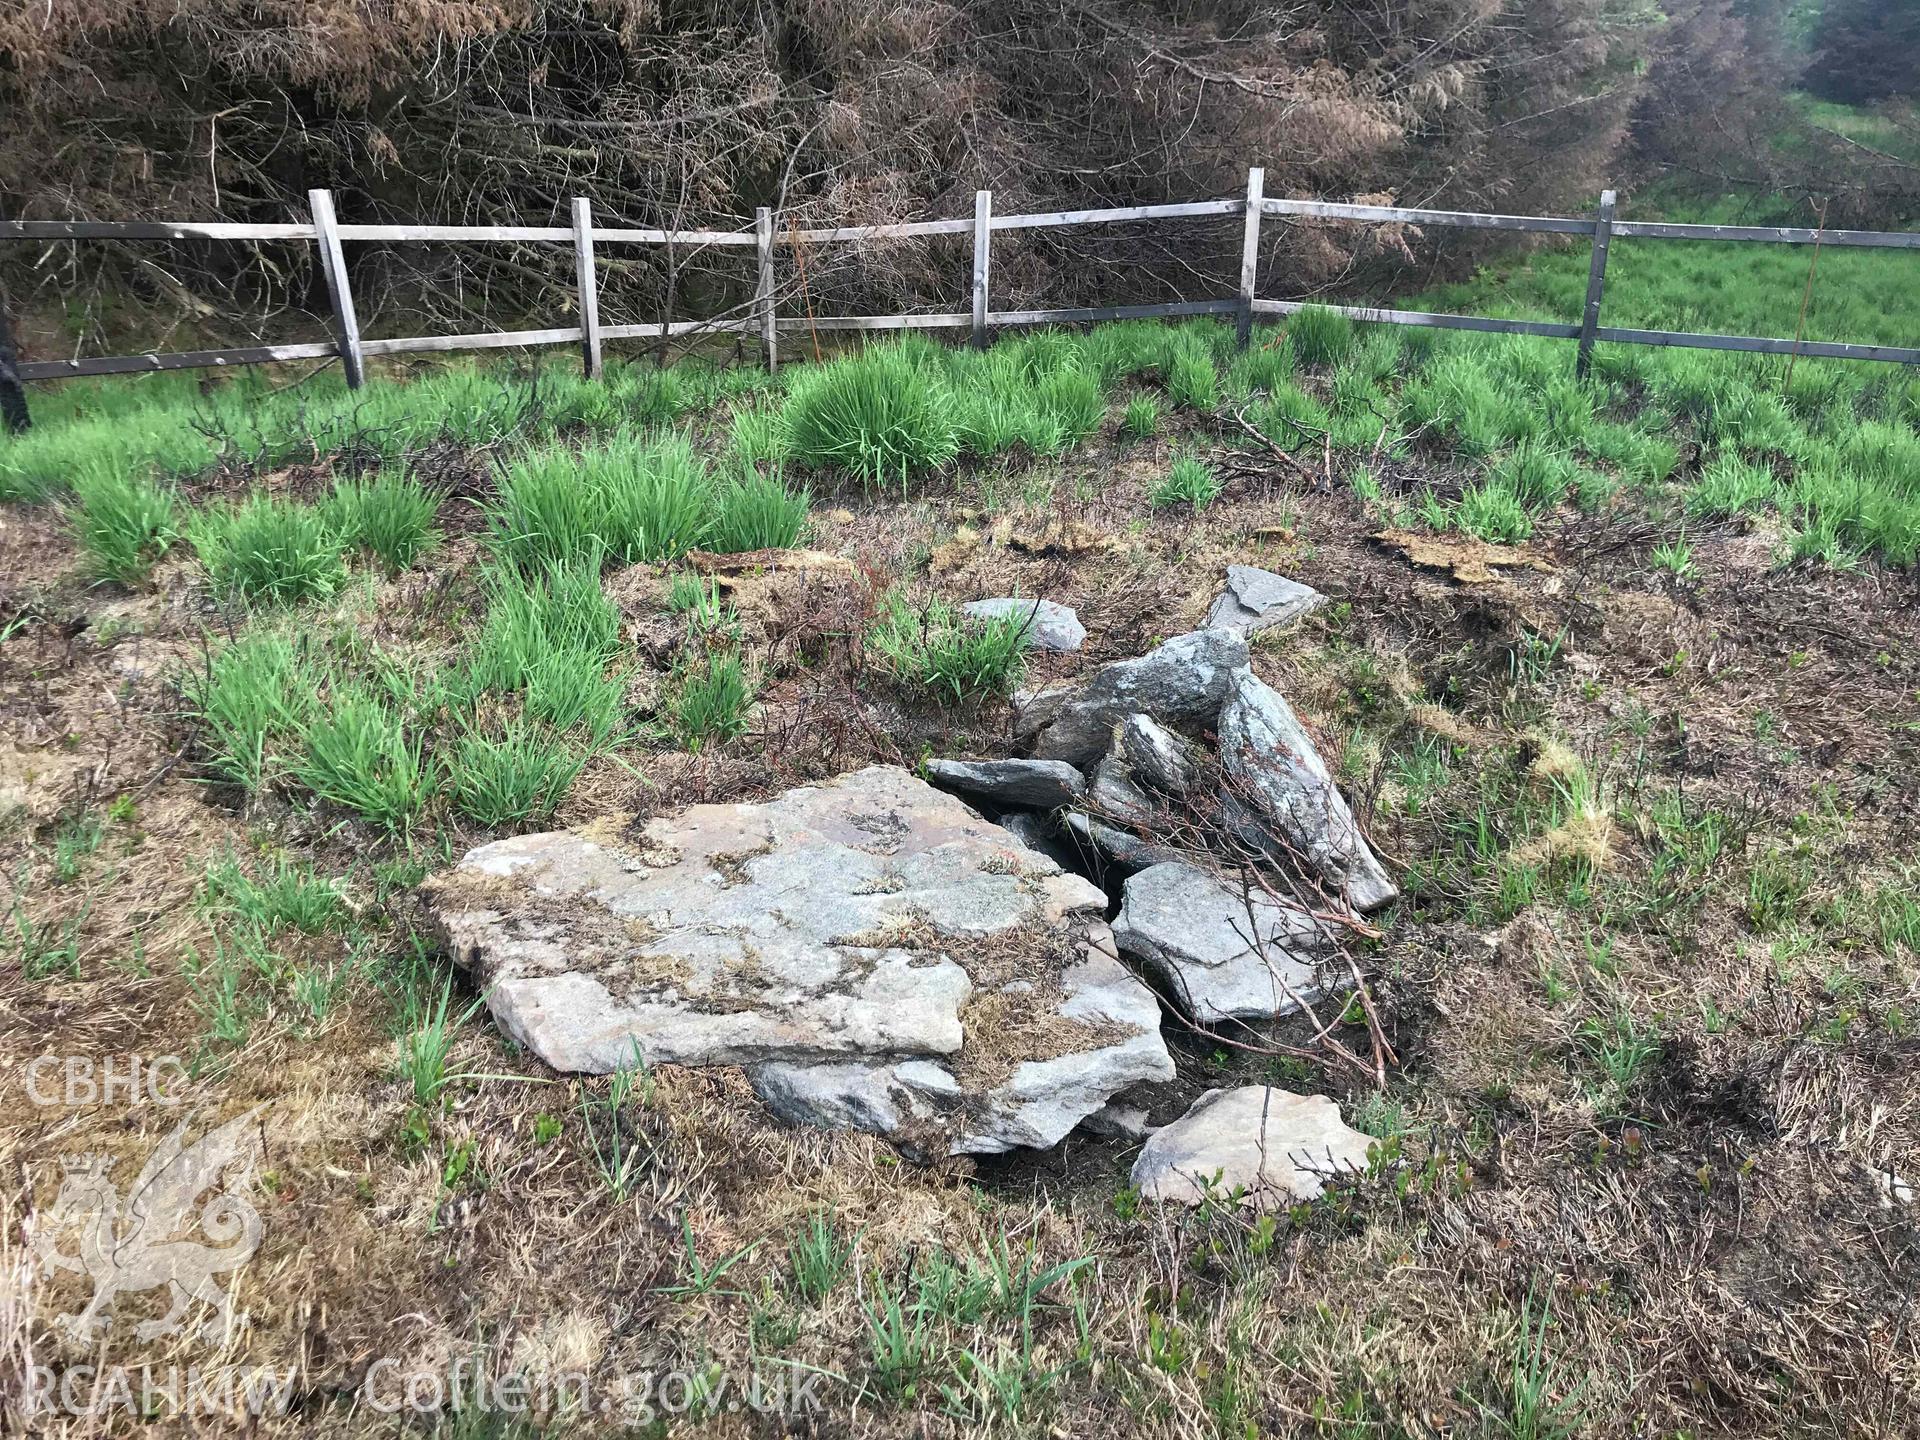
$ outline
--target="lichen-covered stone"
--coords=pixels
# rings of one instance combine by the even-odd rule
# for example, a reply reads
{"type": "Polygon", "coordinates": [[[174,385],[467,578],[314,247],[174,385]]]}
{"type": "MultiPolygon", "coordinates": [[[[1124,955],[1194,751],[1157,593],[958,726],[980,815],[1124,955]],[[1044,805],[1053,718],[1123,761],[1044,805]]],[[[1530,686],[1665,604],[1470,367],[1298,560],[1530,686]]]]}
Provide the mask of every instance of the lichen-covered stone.
{"type": "Polygon", "coordinates": [[[1065,761],[1084,769],[1110,748],[1114,726],[1132,713],[1144,714],[1164,723],[1211,719],[1225,698],[1231,674],[1248,661],[1245,635],[1226,629],[1209,629],[1175,637],[1143,656],[1106,665],[1076,687],[1038,691],[1020,703],[1022,733],[1032,733],[1035,757],[1065,761]]]}
{"type": "Polygon", "coordinates": [[[1399,894],[1365,839],[1313,743],[1284,698],[1243,667],[1230,675],[1217,726],[1223,766],[1234,798],[1247,806],[1257,827],[1267,830],[1276,858],[1303,855],[1321,879],[1357,911],[1367,911],[1388,903],[1399,894]]]}
{"type": "Polygon", "coordinates": [[[772,1108],[791,1119],[882,1131],[927,1151],[985,1151],[1053,1143],[1125,1084],[1172,1075],[1153,994],[1113,957],[1102,891],[904,770],[880,765],[759,804],[700,805],[626,835],[612,825],[510,838],[480,847],[425,888],[428,905],[456,961],[472,970],[500,1026],[559,1070],[600,1072],[635,1063],[741,1064],[772,1108]]]}

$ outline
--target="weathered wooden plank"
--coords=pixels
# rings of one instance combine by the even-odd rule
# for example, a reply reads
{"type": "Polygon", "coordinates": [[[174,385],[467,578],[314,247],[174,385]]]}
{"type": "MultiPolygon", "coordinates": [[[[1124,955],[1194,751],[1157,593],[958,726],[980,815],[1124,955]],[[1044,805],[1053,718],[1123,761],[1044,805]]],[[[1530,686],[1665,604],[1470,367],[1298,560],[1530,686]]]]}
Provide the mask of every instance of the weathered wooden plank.
{"type": "Polygon", "coordinates": [[[1253,320],[1252,304],[1255,297],[1262,209],[1264,171],[1263,167],[1251,167],[1248,173],[1248,184],[1245,208],[1236,325],[1236,342],[1243,350],[1249,343],[1253,320]]]}
{"type": "Polygon", "coordinates": [[[19,364],[18,370],[22,380],[46,380],[90,376],[204,368],[221,368],[299,360],[333,358],[339,354],[339,345],[332,340],[214,350],[84,358],[59,361],[38,361],[19,364]]]}
{"type": "MultiPolygon", "coordinates": [[[[758,330],[760,322],[756,317],[674,321],[663,327],[659,322],[646,322],[603,327],[602,334],[605,339],[633,339],[656,340],[697,333],[752,333],[758,330]]],[[[780,328],[792,328],[792,322],[781,321],[780,328]]]]}
{"type": "Polygon", "coordinates": [[[494,226],[346,224],[337,227],[342,240],[395,242],[399,243],[486,242],[571,242],[574,233],[571,228],[562,226],[494,226]]]}
{"type": "Polygon", "coordinates": [[[971,345],[978,351],[987,347],[987,317],[990,304],[990,257],[992,212],[990,190],[977,190],[973,232],[971,345]]]}
{"type": "Polygon", "coordinates": [[[1032,228],[1054,228],[1098,224],[1124,223],[1143,220],[1216,216],[1239,213],[1245,204],[1241,198],[1220,200],[1029,214],[1009,214],[992,217],[991,229],[1008,230],[1032,228]]]}
{"type": "Polygon", "coordinates": [[[315,227],[310,223],[162,222],[14,221],[0,222],[0,239],[86,239],[167,240],[207,239],[212,240],[282,240],[315,238],[315,227]]]}
{"type": "Polygon", "coordinates": [[[671,244],[693,246],[754,246],[757,242],[753,232],[691,231],[668,231],[659,229],[624,227],[599,227],[592,233],[596,242],[622,244],[627,243],[671,244]]]}
{"type": "Polygon", "coordinates": [[[1576,363],[1576,375],[1583,380],[1588,374],[1603,300],[1611,232],[1616,200],[1615,192],[1609,189],[1602,192],[1597,212],[1590,258],[1589,282],[1583,310],[1576,363]]]}
{"type": "Polygon", "coordinates": [[[757,245],[757,269],[755,305],[760,320],[762,359],[770,375],[777,373],[778,365],[775,319],[772,216],[770,207],[758,207],[756,211],[755,230],[757,245]]]}
{"type": "Polygon", "coordinates": [[[824,331],[873,331],[923,329],[951,329],[970,328],[974,318],[971,312],[924,312],[911,314],[883,316],[847,316],[786,319],[779,322],[779,329],[801,331],[812,329],[824,331]]]}
{"type": "Polygon", "coordinates": [[[1605,342],[1785,355],[1799,355],[1803,357],[1874,361],[1914,365],[1920,363],[1920,348],[1886,346],[1847,342],[1826,342],[1637,329],[1601,327],[1596,333],[1596,339],[1605,342]]]}
{"type": "Polygon", "coordinates": [[[1309,302],[1256,300],[1253,307],[1256,314],[1289,315],[1307,308],[1324,308],[1363,322],[1396,324],[1433,328],[1541,336],[1552,338],[1577,338],[1580,332],[1579,325],[1503,319],[1309,302]]]}
{"type": "Polygon", "coordinates": [[[1214,300],[1114,306],[1022,310],[992,312],[988,318],[995,326],[1098,323],[1113,320],[1140,318],[1166,318],[1236,313],[1239,303],[1237,299],[1214,300]]]}
{"type": "MultiPolygon", "coordinates": [[[[574,326],[548,329],[407,338],[363,341],[363,352],[372,355],[441,352],[571,343],[581,341],[584,336],[583,327],[574,326]]],[[[612,332],[604,327],[601,332],[603,337],[612,332]]]]}
{"type": "Polygon", "coordinates": [[[308,192],[320,262],[328,291],[347,382],[350,389],[359,389],[364,382],[364,355],[331,193],[324,188],[308,192]]]}
{"type": "Polygon", "coordinates": [[[587,198],[575,197],[572,202],[572,213],[579,317],[582,336],[582,358],[584,372],[588,378],[599,378],[603,370],[603,357],[598,308],[597,271],[592,245],[591,205],[587,198]]]}
{"type": "Polygon", "coordinates": [[[1616,221],[1612,227],[1614,236],[1624,238],[1807,244],[1817,241],[1824,246],[1907,249],[1920,249],[1920,232],[1892,232],[1812,229],[1795,227],[1749,227],[1657,222],[1616,221]]]}
{"type": "Polygon", "coordinates": [[[971,233],[973,221],[968,219],[911,222],[866,226],[802,229],[780,238],[777,243],[789,245],[796,243],[821,243],[902,239],[928,236],[971,233]]]}
{"type": "Polygon", "coordinates": [[[1387,207],[1267,198],[1263,203],[1264,214],[1273,215],[1290,215],[1343,220],[1441,225],[1459,228],[1473,228],[1577,234],[1592,234],[1595,222],[1581,219],[1527,216],[1396,207],[1387,207]]]}

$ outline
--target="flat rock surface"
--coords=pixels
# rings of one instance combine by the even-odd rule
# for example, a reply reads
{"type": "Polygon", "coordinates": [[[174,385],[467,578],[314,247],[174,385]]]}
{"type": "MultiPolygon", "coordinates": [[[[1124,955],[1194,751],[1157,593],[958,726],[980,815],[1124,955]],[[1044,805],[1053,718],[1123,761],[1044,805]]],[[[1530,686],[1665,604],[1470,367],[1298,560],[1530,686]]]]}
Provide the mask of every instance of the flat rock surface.
{"type": "Polygon", "coordinates": [[[1217,1199],[1244,1188],[1243,1205],[1258,1210],[1280,1209],[1322,1195],[1327,1180],[1366,1173],[1371,1138],[1343,1124],[1336,1102],[1325,1096],[1303,1096],[1275,1088],[1257,1086],[1208,1092],[1180,1119],[1152,1133],[1132,1167],[1131,1182],[1145,1198],[1197,1206],[1210,1190],[1217,1199]]]}
{"type": "Polygon", "coordinates": [[[1016,597],[997,597],[968,602],[963,608],[965,614],[976,619],[989,620],[1013,615],[1025,625],[1025,642],[1028,648],[1064,652],[1078,651],[1085,641],[1087,631],[1071,607],[1054,601],[1016,597]]]}
{"type": "Polygon", "coordinates": [[[1209,629],[1174,637],[1143,656],[1106,665],[1076,687],[1052,688],[1016,700],[1023,731],[1034,733],[1034,756],[1066,761],[1084,768],[1110,748],[1114,726],[1131,714],[1140,713],[1162,722],[1212,718],[1225,698],[1232,673],[1247,663],[1246,636],[1227,629],[1209,629]]]}
{"type": "Polygon", "coordinates": [[[1365,840],[1317,750],[1284,697],[1242,667],[1231,675],[1217,725],[1223,765],[1236,798],[1251,810],[1254,819],[1286,844],[1274,849],[1302,854],[1326,885],[1359,912],[1375,909],[1399,894],[1365,840]]]}
{"type": "Polygon", "coordinates": [[[1073,803],[1087,789],[1087,781],[1078,768],[1060,761],[1011,759],[969,761],[932,758],[924,765],[929,778],[940,788],[963,791],[1000,805],[1045,810],[1057,809],[1073,803]]]}
{"type": "Polygon", "coordinates": [[[1269,1018],[1291,1012],[1322,993],[1315,961],[1327,944],[1311,918],[1256,891],[1251,897],[1199,866],[1170,862],[1150,866],[1124,881],[1122,906],[1112,925],[1119,950],[1153,976],[1188,1014],[1205,1023],[1226,1018],[1269,1018]]]}
{"type": "Polygon", "coordinates": [[[1327,599],[1316,589],[1257,567],[1229,565],[1225,586],[1208,613],[1206,625],[1233,628],[1248,634],[1297,621],[1327,599]]]}
{"type": "Polygon", "coordinates": [[[602,1072],[635,1062],[742,1065],[768,1105],[790,1120],[881,1131],[929,1154],[1051,1145],[1126,1083],[1172,1076],[1154,995],[1115,958],[1101,891],[903,769],[879,765],[760,804],[699,805],[626,834],[614,823],[502,840],[477,848],[424,891],[454,960],[472,970],[500,1026],[558,1070],[602,1072]]]}

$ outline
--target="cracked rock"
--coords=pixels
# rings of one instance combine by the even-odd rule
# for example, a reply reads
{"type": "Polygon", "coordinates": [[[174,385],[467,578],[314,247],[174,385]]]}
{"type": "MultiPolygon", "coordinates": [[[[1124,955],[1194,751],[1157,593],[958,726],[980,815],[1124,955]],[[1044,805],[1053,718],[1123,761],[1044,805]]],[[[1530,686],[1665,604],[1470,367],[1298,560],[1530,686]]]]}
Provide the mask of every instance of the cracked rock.
{"type": "Polygon", "coordinates": [[[1145,1198],[1196,1206],[1210,1193],[1217,1199],[1242,1190],[1241,1205],[1259,1211],[1280,1209],[1321,1196],[1327,1181],[1366,1173],[1371,1138],[1343,1124],[1337,1104],[1326,1096],[1303,1096],[1275,1088],[1257,1086],[1207,1092],[1182,1118],[1152,1133],[1131,1170],[1131,1182],[1145,1198]]]}
{"type": "Polygon", "coordinates": [[[876,766],[758,804],[701,804],[626,833],[610,822],[484,844],[424,887],[424,899],[456,962],[471,970],[501,1028],[559,1070],[599,1073],[634,1064],[740,1065],[770,1108],[791,1121],[876,1131],[925,1154],[1051,1145],[1128,1083],[1172,1077],[1154,994],[1115,958],[1101,890],[899,767],[876,766]]]}

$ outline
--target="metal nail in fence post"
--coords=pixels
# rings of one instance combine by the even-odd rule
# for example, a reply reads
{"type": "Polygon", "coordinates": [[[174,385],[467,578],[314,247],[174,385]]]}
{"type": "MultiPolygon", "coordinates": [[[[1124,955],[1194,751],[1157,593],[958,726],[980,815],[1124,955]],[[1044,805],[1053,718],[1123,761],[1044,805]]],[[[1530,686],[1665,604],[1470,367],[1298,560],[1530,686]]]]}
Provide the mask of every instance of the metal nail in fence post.
{"type": "Polygon", "coordinates": [[[770,207],[757,207],[755,213],[755,230],[758,264],[755,298],[760,327],[763,360],[769,374],[777,373],[778,364],[776,340],[772,238],[774,234],[770,207]]]}
{"type": "Polygon", "coordinates": [[[600,379],[603,369],[603,353],[597,294],[597,274],[592,242],[592,222],[590,201],[582,196],[572,199],[572,215],[583,367],[585,375],[591,379],[600,379]]]}
{"type": "Polygon", "coordinates": [[[1609,189],[1602,192],[1595,222],[1590,263],[1589,281],[1578,343],[1576,375],[1584,380],[1589,373],[1595,337],[1599,324],[1616,199],[1615,191],[1609,189]]]}
{"type": "Polygon", "coordinates": [[[987,345],[987,319],[989,308],[991,192],[983,189],[976,192],[974,235],[971,342],[975,349],[985,349],[987,345]]]}
{"type": "Polygon", "coordinates": [[[310,207],[315,228],[320,260],[332,307],[335,328],[348,387],[357,390],[364,384],[364,357],[330,190],[316,189],[309,192],[310,207]]]}
{"type": "Polygon", "coordinates": [[[1239,347],[1244,350],[1249,343],[1253,319],[1253,303],[1255,295],[1263,198],[1264,172],[1263,167],[1251,167],[1248,173],[1248,180],[1236,322],[1236,339],[1239,347]]]}

